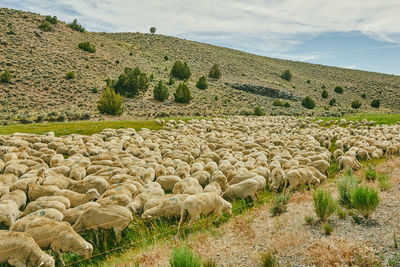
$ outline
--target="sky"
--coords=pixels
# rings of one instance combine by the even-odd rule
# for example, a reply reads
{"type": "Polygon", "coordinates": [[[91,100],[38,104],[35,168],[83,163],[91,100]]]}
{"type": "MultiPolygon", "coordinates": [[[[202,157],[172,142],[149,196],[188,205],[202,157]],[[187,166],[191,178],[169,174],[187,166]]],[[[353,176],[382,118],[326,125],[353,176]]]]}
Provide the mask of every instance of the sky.
{"type": "Polygon", "coordinates": [[[0,0],[0,7],[14,8],[46,15],[55,15],[61,20],[69,22],[76,18],[88,31],[113,32],[149,32],[149,28],[153,26],[157,28],[157,33],[236,49],[260,55],[340,67],[400,75],[400,0],[241,0],[103,0],[0,0]]]}

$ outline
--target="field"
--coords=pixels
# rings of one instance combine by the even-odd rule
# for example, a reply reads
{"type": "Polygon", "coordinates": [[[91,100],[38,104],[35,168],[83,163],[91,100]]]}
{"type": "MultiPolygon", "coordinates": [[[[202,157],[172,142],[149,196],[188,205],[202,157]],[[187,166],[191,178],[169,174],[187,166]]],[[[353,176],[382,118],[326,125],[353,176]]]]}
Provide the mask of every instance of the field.
{"type": "Polygon", "coordinates": [[[37,27],[45,18],[41,15],[15,10],[0,8],[0,52],[3,56],[0,60],[0,74],[9,69],[12,77],[10,83],[0,83],[0,123],[24,122],[30,123],[40,120],[50,121],[87,120],[96,120],[107,117],[98,113],[97,106],[99,95],[105,87],[105,79],[110,78],[115,79],[124,71],[125,67],[140,67],[150,78],[150,85],[148,91],[135,98],[124,98],[126,112],[118,120],[150,119],[156,117],[190,117],[207,116],[248,115],[253,113],[254,107],[258,105],[271,115],[320,116],[337,116],[357,112],[349,105],[354,99],[362,103],[361,112],[394,112],[400,110],[399,88],[400,80],[399,76],[338,68],[264,57],[250,54],[239,51],[157,34],[77,32],[68,27],[67,23],[59,21],[49,33],[41,30],[37,27]],[[167,83],[173,63],[178,60],[188,62],[192,75],[187,82],[194,97],[190,104],[180,104],[173,101],[173,93],[179,81],[168,87],[170,98],[163,103],[153,99],[153,89],[160,79],[167,83]],[[223,76],[218,80],[208,79],[209,87],[206,91],[197,89],[195,85],[200,76],[206,75],[213,64],[219,64],[223,76]],[[317,104],[313,111],[301,106],[301,99],[307,95],[311,96],[317,104]],[[289,108],[273,106],[277,91],[290,104],[289,108]],[[96,53],[89,53],[79,48],[77,44],[88,41],[96,47],[96,53]],[[286,81],[279,76],[288,68],[293,75],[292,81],[286,81]],[[377,109],[370,106],[373,99],[381,100],[381,106],[377,109]],[[341,86],[345,89],[343,94],[334,93],[335,86],[341,86]],[[75,75],[75,79],[67,79],[66,74],[72,71],[75,75]],[[321,97],[322,90],[327,90],[329,97],[325,99],[321,97]],[[332,106],[328,104],[332,97],[336,99],[336,105],[332,106]],[[8,34],[12,30],[13,34],[8,34]]]}
{"type": "Polygon", "coordinates": [[[387,113],[389,114],[379,113],[358,113],[360,114],[356,114],[346,115],[342,117],[319,117],[315,118],[318,120],[320,119],[324,121],[336,120],[340,121],[340,119],[345,119],[348,121],[361,121],[365,119],[369,121],[374,121],[378,124],[385,124],[392,125],[398,123],[400,120],[400,114],[395,114],[387,113]]]}

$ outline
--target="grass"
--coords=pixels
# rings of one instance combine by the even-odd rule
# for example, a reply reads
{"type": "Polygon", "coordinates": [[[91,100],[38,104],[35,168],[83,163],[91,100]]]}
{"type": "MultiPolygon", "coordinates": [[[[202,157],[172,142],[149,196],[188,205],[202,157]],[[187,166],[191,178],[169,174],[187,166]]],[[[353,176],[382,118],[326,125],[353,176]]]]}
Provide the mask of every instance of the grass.
{"type": "Polygon", "coordinates": [[[270,252],[266,253],[261,256],[261,266],[264,267],[276,267],[280,266],[278,258],[270,252]]]}
{"type": "Polygon", "coordinates": [[[281,195],[276,195],[273,202],[271,209],[271,212],[272,216],[276,216],[281,214],[287,210],[287,206],[290,196],[289,194],[283,195],[283,194],[281,195]]]}
{"type": "Polygon", "coordinates": [[[377,178],[379,185],[380,190],[385,191],[389,190],[392,186],[392,185],[390,181],[389,175],[386,173],[378,173],[377,178]]]}
{"type": "MultiPolygon", "coordinates": [[[[103,129],[108,128],[118,129],[123,128],[134,128],[135,130],[139,130],[143,128],[147,128],[151,130],[158,130],[163,127],[160,125],[156,125],[155,120],[145,120],[141,121],[85,121],[63,122],[40,123],[28,124],[19,124],[4,126],[0,127],[0,135],[12,134],[18,132],[22,133],[43,134],[52,131],[58,136],[73,134],[91,135],[93,134],[100,133],[103,129]]],[[[187,121],[191,119],[198,118],[196,117],[187,117],[183,118],[165,118],[166,122],[171,119],[187,121]]]]}
{"type": "Polygon", "coordinates": [[[328,217],[336,210],[337,204],[331,193],[320,188],[313,192],[312,199],[313,204],[316,215],[319,217],[322,222],[325,222],[328,217]]]}
{"type": "Polygon", "coordinates": [[[387,124],[392,125],[397,123],[397,121],[400,121],[400,114],[398,113],[391,114],[379,113],[360,113],[356,114],[346,115],[342,117],[317,117],[316,120],[320,119],[324,121],[335,120],[339,120],[343,118],[344,118],[348,121],[362,121],[363,119],[367,119],[368,121],[372,120],[376,122],[378,124],[387,124]]]}
{"type": "Polygon", "coordinates": [[[201,267],[202,263],[201,257],[195,254],[193,251],[186,247],[182,247],[184,248],[174,248],[172,251],[171,257],[169,260],[171,267],[201,267]]]}
{"type": "Polygon", "coordinates": [[[322,226],[323,231],[325,235],[331,235],[331,234],[333,230],[333,226],[330,224],[326,222],[326,224],[325,222],[322,226]]]}
{"type": "Polygon", "coordinates": [[[375,189],[365,186],[359,186],[352,192],[351,197],[351,202],[352,206],[356,209],[366,218],[368,218],[376,209],[380,201],[378,194],[378,192],[374,190],[375,189]]]}

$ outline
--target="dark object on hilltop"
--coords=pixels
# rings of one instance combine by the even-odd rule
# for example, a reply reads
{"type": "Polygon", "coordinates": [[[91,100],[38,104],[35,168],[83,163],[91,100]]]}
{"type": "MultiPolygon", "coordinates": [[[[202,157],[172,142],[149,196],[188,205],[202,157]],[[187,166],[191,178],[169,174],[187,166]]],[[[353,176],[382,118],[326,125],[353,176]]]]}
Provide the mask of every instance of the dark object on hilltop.
{"type": "Polygon", "coordinates": [[[68,25],[70,28],[79,32],[85,32],[85,28],[80,24],[78,23],[77,19],[74,19],[72,23],[68,24],[68,25]]]}
{"type": "Polygon", "coordinates": [[[151,27],[150,29],[150,33],[153,34],[156,32],[156,28],[155,27],[151,27]]]}

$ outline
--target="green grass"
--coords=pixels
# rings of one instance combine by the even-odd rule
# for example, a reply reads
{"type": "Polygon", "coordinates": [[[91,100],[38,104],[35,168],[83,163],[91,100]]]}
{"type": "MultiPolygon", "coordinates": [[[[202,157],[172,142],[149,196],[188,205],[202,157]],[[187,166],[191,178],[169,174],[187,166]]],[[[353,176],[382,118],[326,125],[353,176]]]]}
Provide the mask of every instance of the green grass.
{"type": "MultiPolygon", "coordinates": [[[[140,120],[136,121],[85,121],[63,122],[40,123],[28,124],[17,124],[5,126],[0,127],[0,135],[12,134],[18,132],[22,133],[43,134],[52,131],[58,136],[73,134],[91,135],[93,134],[100,133],[103,129],[108,128],[112,128],[116,129],[123,128],[134,128],[135,130],[139,130],[143,128],[147,128],[151,130],[158,130],[163,127],[160,125],[156,125],[155,120],[145,120],[141,121],[140,120]]],[[[196,118],[201,119],[201,117],[187,117],[183,118],[163,118],[166,122],[171,119],[187,121],[196,118]]]]}
{"type": "Polygon", "coordinates": [[[364,119],[367,119],[368,121],[372,120],[376,122],[378,124],[396,124],[398,120],[399,122],[400,120],[400,114],[396,113],[396,114],[373,113],[372,113],[360,113],[356,114],[346,115],[342,117],[317,117],[316,120],[320,119],[324,121],[335,120],[339,120],[343,118],[344,118],[348,121],[360,121],[364,119]]]}

